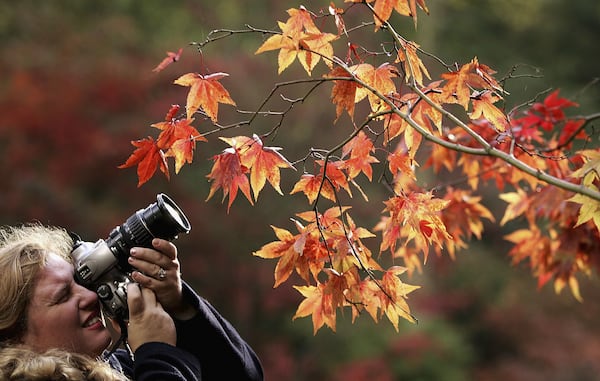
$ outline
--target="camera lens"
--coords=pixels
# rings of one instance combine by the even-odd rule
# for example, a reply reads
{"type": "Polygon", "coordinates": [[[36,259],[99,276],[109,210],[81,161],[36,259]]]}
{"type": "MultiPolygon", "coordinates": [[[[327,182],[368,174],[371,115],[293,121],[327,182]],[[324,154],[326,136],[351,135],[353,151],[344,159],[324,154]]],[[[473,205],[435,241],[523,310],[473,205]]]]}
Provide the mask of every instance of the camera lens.
{"type": "Polygon", "coordinates": [[[127,267],[126,260],[129,255],[129,250],[133,247],[137,246],[142,247],[151,247],[152,238],[160,238],[168,240],[172,240],[176,238],[179,233],[188,233],[191,228],[189,221],[183,212],[171,198],[164,194],[158,194],[156,202],[143,209],[139,210],[128,218],[125,223],[115,229],[108,235],[107,244],[122,266],[127,267]]]}
{"type": "Polygon", "coordinates": [[[190,224],[186,217],[179,207],[176,205],[174,201],[164,194],[157,195],[157,202],[151,205],[145,209],[138,212],[140,221],[145,225],[145,227],[153,236],[170,240],[174,238],[180,233],[184,232],[187,233],[190,229],[190,224]]]}

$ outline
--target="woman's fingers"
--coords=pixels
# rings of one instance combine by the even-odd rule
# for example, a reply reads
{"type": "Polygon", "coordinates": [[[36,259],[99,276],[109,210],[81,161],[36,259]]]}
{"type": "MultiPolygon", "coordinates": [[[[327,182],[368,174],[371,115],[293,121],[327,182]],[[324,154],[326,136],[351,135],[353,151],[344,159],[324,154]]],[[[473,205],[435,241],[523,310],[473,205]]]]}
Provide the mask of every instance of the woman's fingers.
{"type": "Polygon", "coordinates": [[[128,334],[128,341],[133,351],[146,342],[162,342],[174,345],[176,344],[176,334],[174,322],[171,318],[158,302],[155,293],[150,289],[146,288],[134,283],[128,284],[128,303],[129,311],[128,334]]]}

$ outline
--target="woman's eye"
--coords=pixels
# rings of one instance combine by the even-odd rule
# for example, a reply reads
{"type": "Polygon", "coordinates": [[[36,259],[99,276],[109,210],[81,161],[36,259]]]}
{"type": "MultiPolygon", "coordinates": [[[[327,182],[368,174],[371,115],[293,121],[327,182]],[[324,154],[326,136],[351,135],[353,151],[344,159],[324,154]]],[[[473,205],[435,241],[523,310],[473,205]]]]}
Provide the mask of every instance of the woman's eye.
{"type": "Polygon", "coordinates": [[[65,290],[58,295],[55,300],[55,304],[60,304],[65,302],[69,300],[70,294],[70,290],[65,289],[65,290]]]}

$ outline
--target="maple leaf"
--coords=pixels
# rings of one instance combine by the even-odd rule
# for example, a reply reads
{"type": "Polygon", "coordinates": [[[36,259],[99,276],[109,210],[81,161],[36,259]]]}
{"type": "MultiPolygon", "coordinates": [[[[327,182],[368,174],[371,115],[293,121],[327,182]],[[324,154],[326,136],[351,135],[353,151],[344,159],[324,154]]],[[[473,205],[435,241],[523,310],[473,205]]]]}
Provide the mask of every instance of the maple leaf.
{"type": "Polygon", "coordinates": [[[331,304],[331,295],[328,295],[326,291],[326,285],[322,284],[318,284],[317,286],[294,286],[294,288],[302,294],[305,298],[300,304],[293,318],[295,319],[312,315],[313,329],[314,335],[325,324],[335,332],[336,326],[336,317],[331,304]]]}
{"type": "Polygon", "coordinates": [[[167,51],[169,52],[166,52],[167,55],[152,71],[157,73],[163,70],[169,65],[172,63],[176,62],[180,59],[183,49],[184,48],[180,48],[177,52],[178,53],[167,51]]]}
{"type": "Polygon", "coordinates": [[[396,62],[403,62],[404,66],[405,76],[406,83],[410,78],[414,78],[414,80],[419,86],[423,86],[423,76],[426,76],[429,80],[431,77],[426,67],[418,56],[417,53],[419,45],[414,42],[402,40],[400,41],[402,49],[398,49],[396,62]]]}
{"type": "MultiPolygon", "coordinates": [[[[297,56],[299,48],[296,42],[289,36],[282,34],[278,34],[271,36],[256,50],[255,54],[259,54],[268,51],[280,49],[278,56],[278,74],[280,74],[293,63],[297,56]]],[[[280,23],[280,28],[282,28],[284,24],[280,23]]]]}
{"type": "Polygon", "coordinates": [[[312,315],[313,327],[314,335],[325,324],[335,332],[336,328],[336,309],[342,307],[347,304],[346,299],[346,292],[349,288],[349,282],[356,283],[358,279],[358,275],[355,268],[352,269],[343,273],[338,272],[332,269],[326,269],[323,271],[327,274],[328,278],[325,282],[317,282],[317,286],[294,286],[305,298],[298,307],[293,319],[312,315]]]}
{"type": "Polygon", "coordinates": [[[253,201],[250,192],[250,186],[247,175],[248,169],[241,164],[240,158],[238,152],[232,148],[227,148],[220,154],[213,157],[214,163],[210,173],[206,177],[212,182],[207,201],[208,201],[220,187],[223,191],[223,195],[222,202],[229,194],[228,212],[237,195],[238,188],[245,195],[249,202],[253,205],[253,201]]]}
{"type": "Polygon", "coordinates": [[[471,89],[491,90],[500,93],[504,92],[497,82],[493,77],[494,71],[486,65],[480,64],[475,57],[470,63],[461,66],[458,71],[449,73],[444,73],[440,76],[448,81],[443,87],[442,98],[446,103],[455,103],[460,104],[467,111],[471,93],[471,89]]]}
{"type": "Polygon", "coordinates": [[[587,135],[581,127],[585,125],[585,120],[581,119],[579,120],[570,120],[566,121],[565,125],[561,130],[558,142],[558,145],[562,146],[566,144],[573,139],[577,138],[582,139],[586,139],[587,135]]]}
{"type": "Polygon", "coordinates": [[[335,67],[329,74],[325,75],[326,78],[339,77],[349,78],[346,80],[334,80],[331,96],[333,102],[336,106],[336,122],[344,110],[347,112],[351,119],[353,119],[354,113],[356,92],[358,85],[355,81],[351,80],[352,76],[343,67],[335,67]]]}
{"type": "MultiPolygon", "coordinates": [[[[162,130],[157,140],[157,145],[162,149],[169,149],[174,142],[182,137],[181,131],[186,129],[189,125],[192,129],[191,124],[195,119],[180,119],[176,118],[176,114],[180,109],[180,105],[172,105],[165,117],[164,121],[152,124],[150,126],[162,130]]],[[[197,135],[201,135],[198,132],[197,135]]]]}
{"type": "Polygon", "coordinates": [[[486,91],[473,99],[473,111],[468,115],[472,119],[486,118],[499,132],[503,132],[508,128],[509,123],[505,113],[492,104],[501,99],[499,98],[489,91],[486,91]]]}
{"type": "Polygon", "coordinates": [[[539,123],[542,128],[548,131],[552,129],[557,122],[565,119],[564,109],[570,107],[578,106],[578,104],[567,99],[559,96],[559,90],[555,90],[545,98],[543,102],[537,102],[532,105],[531,112],[539,115],[539,123]]]}
{"type": "MultiPolygon", "coordinates": [[[[591,220],[595,225],[599,232],[600,230],[600,202],[580,194],[576,194],[567,200],[581,205],[575,227],[591,220]]],[[[598,179],[600,175],[600,152],[590,150],[586,150],[587,154],[591,158],[587,163],[572,174],[573,177],[584,177],[584,185],[593,190],[598,192],[598,188],[592,183],[593,179],[598,179]]]]}
{"type": "Polygon", "coordinates": [[[355,322],[356,318],[360,315],[363,310],[367,311],[373,320],[373,321],[378,322],[379,318],[379,311],[381,307],[381,300],[380,296],[381,292],[381,288],[377,281],[371,278],[367,278],[350,286],[347,295],[348,300],[352,307],[352,322],[355,322]]]}
{"type": "Polygon", "coordinates": [[[200,136],[196,136],[190,135],[190,137],[179,139],[174,142],[169,149],[165,154],[165,156],[170,157],[174,157],[175,161],[175,173],[178,174],[180,170],[185,163],[191,164],[193,160],[193,155],[196,145],[196,141],[207,141],[206,139],[200,136]]]}
{"type": "Polygon", "coordinates": [[[330,43],[339,37],[334,34],[321,32],[316,26],[313,21],[312,16],[303,6],[298,9],[290,9],[287,11],[290,16],[286,22],[277,22],[282,34],[276,34],[271,36],[256,50],[255,55],[268,51],[279,49],[278,64],[278,73],[281,74],[298,57],[299,61],[309,75],[322,57],[326,58],[326,64],[332,68],[333,47],[330,43]]]}
{"type": "Polygon", "coordinates": [[[290,17],[288,19],[285,24],[282,25],[281,30],[285,33],[291,35],[297,35],[303,32],[316,33],[320,32],[319,28],[314,24],[313,17],[309,11],[303,6],[301,6],[297,9],[293,8],[288,9],[287,12],[290,17]]]}
{"type": "Polygon", "coordinates": [[[191,124],[195,119],[177,119],[173,116],[181,108],[177,105],[173,105],[165,117],[165,121],[153,124],[151,126],[161,130],[157,142],[157,146],[162,150],[166,150],[165,157],[175,157],[175,171],[177,175],[181,168],[186,162],[190,164],[193,160],[193,154],[195,147],[197,141],[207,141],[191,124]]]}
{"type": "Polygon", "coordinates": [[[374,152],[374,147],[372,142],[362,130],[356,136],[345,144],[342,151],[344,157],[350,154],[350,158],[344,160],[341,167],[348,170],[348,177],[351,179],[355,178],[361,171],[365,174],[369,180],[372,180],[372,169],[371,164],[380,162],[377,158],[371,156],[371,152],[374,152]]]}
{"type": "Polygon", "coordinates": [[[399,317],[401,317],[413,323],[416,322],[415,317],[410,313],[410,309],[405,300],[406,296],[411,292],[421,287],[419,286],[409,285],[402,282],[398,276],[402,274],[406,271],[406,268],[399,266],[394,266],[385,271],[381,282],[383,290],[382,299],[383,297],[382,308],[389,320],[398,332],[399,317]]]}
{"type": "MultiPolygon", "coordinates": [[[[508,254],[513,258],[513,262],[517,263],[528,257],[534,273],[538,278],[538,287],[541,287],[554,277],[554,289],[557,294],[568,284],[574,297],[581,302],[582,298],[580,293],[578,281],[574,275],[576,271],[581,271],[581,266],[584,262],[583,258],[576,260],[565,259],[564,253],[559,252],[565,249],[561,245],[561,240],[551,228],[548,235],[543,235],[539,228],[534,224],[530,224],[529,229],[520,229],[504,237],[507,240],[515,244],[508,254]]],[[[589,236],[589,231],[585,236],[589,236]]]]}
{"type": "Polygon", "coordinates": [[[383,232],[380,253],[388,249],[393,253],[398,240],[404,237],[407,243],[414,239],[416,245],[423,251],[426,261],[428,252],[428,244],[435,243],[441,245],[443,241],[453,239],[448,233],[439,213],[450,204],[448,200],[434,198],[432,193],[411,192],[407,194],[395,196],[384,202],[386,206],[384,211],[389,212],[389,217],[384,217],[375,229],[383,232]]]}
{"type": "Polygon", "coordinates": [[[404,176],[408,177],[413,180],[416,180],[416,176],[413,167],[418,165],[406,152],[398,147],[395,151],[389,154],[387,158],[389,170],[395,176],[404,176]]]}
{"type": "Polygon", "coordinates": [[[256,256],[267,259],[281,258],[278,262],[275,271],[275,282],[273,287],[275,288],[287,280],[293,271],[297,258],[302,254],[302,250],[298,250],[297,239],[298,241],[298,236],[292,235],[289,231],[273,226],[271,226],[279,240],[264,245],[260,250],[253,253],[256,256]]]}
{"type": "Polygon", "coordinates": [[[150,179],[159,167],[168,179],[169,177],[169,171],[163,151],[159,149],[152,136],[144,139],[133,141],[131,142],[133,146],[137,147],[124,164],[118,166],[118,168],[126,168],[137,165],[138,184],[137,186],[139,187],[150,179]]]}
{"type": "Polygon", "coordinates": [[[341,170],[344,161],[328,162],[326,172],[323,168],[323,161],[319,159],[316,163],[321,166],[319,174],[317,176],[310,174],[306,174],[302,175],[299,181],[295,185],[290,194],[293,194],[299,192],[303,192],[308,199],[309,203],[313,203],[319,195],[320,195],[332,201],[336,201],[336,191],[342,188],[351,196],[351,191],[349,187],[346,175],[341,170]],[[326,179],[323,177],[325,172],[326,179]]]}
{"type": "MultiPolygon", "coordinates": [[[[396,86],[391,77],[397,77],[397,68],[389,63],[384,63],[375,69],[372,65],[366,63],[353,66],[349,69],[355,76],[380,93],[381,95],[386,96],[396,93],[396,86]]],[[[368,98],[372,111],[377,112],[381,110],[385,106],[379,96],[369,89],[362,86],[356,89],[355,100],[356,104],[366,97],[368,98]]]]}
{"type": "MultiPolygon", "coordinates": [[[[578,219],[575,226],[578,226],[590,220],[592,220],[598,230],[600,231],[600,202],[584,196],[580,195],[576,195],[567,200],[577,203],[581,204],[580,213],[579,211],[578,219]]],[[[593,190],[598,191],[597,187],[592,187],[593,190]]]]}
{"type": "Polygon", "coordinates": [[[241,164],[250,170],[250,182],[254,195],[256,201],[260,192],[263,188],[267,180],[279,194],[283,194],[280,188],[280,168],[290,168],[295,169],[291,163],[280,153],[281,147],[265,147],[261,139],[255,133],[252,138],[241,136],[230,138],[220,138],[239,152],[241,164]]]}
{"type": "Polygon", "coordinates": [[[576,178],[583,178],[583,185],[590,186],[595,181],[600,180],[600,151],[588,149],[588,150],[579,151],[578,153],[584,158],[585,164],[571,174],[571,177],[576,178]]]}
{"type": "Polygon", "coordinates": [[[298,53],[298,59],[308,74],[311,75],[311,73],[314,68],[323,56],[325,64],[331,68],[333,65],[332,61],[333,53],[333,49],[331,42],[338,38],[338,36],[330,33],[307,33],[304,37],[299,40],[301,49],[298,53]]]}
{"type": "Polygon", "coordinates": [[[235,106],[236,104],[231,98],[228,92],[219,81],[221,79],[229,75],[225,73],[214,73],[206,76],[196,73],[187,73],[175,80],[174,83],[183,86],[190,87],[187,98],[186,107],[187,117],[191,118],[194,113],[200,108],[208,115],[213,122],[217,122],[218,106],[219,103],[227,104],[235,106]]]}
{"type": "Polygon", "coordinates": [[[299,192],[303,192],[307,198],[310,204],[314,203],[317,197],[320,195],[330,200],[335,200],[335,192],[329,183],[323,181],[322,175],[317,176],[310,174],[303,174],[294,187],[290,193],[291,194],[299,192]]]}
{"type": "MultiPolygon", "coordinates": [[[[417,4],[427,15],[429,12],[424,0],[366,0],[367,3],[375,1],[374,10],[374,19],[376,26],[376,30],[380,28],[390,17],[393,10],[396,10],[399,14],[412,17],[415,27],[417,26],[417,4]]],[[[344,0],[346,2],[363,3],[365,0],[344,0]]]]}
{"type": "Polygon", "coordinates": [[[258,251],[253,254],[261,258],[270,259],[279,258],[275,271],[275,282],[274,287],[278,287],[282,283],[286,281],[295,269],[302,279],[309,283],[311,274],[316,281],[320,271],[322,270],[329,253],[320,240],[319,230],[312,224],[305,227],[297,220],[292,219],[299,233],[294,235],[283,229],[272,227],[279,241],[274,241],[265,245],[258,251]]]}
{"type": "Polygon", "coordinates": [[[500,224],[502,226],[507,222],[529,211],[531,201],[528,195],[521,189],[517,189],[517,192],[513,192],[505,193],[499,195],[500,199],[501,199],[509,204],[506,208],[505,212],[500,224]]]}
{"type": "Polygon", "coordinates": [[[468,190],[462,190],[449,187],[446,194],[445,199],[450,201],[449,205],[445,208],[442,215],[442,219],[447,229],[448,233],[452,236],[453,240],[447,242],[445,246],[448,251],[451,258],[455,258],[456,248],[466,248],[467,246],[462,237],[469,239],[474,235],[477,239],[481,239],[484,227],[482,219],[486,219],[494,223],[495,219],[490,210],[483,206],[480,202],[482,198],[473,196],[468,190]]]}
{"type": "Polygon", "coordinates": [[[338,35],[347,34],[344,19],[343,21],[342,14],[344,13],[343,9],[337,8],[333,2],[330,2],[330,4],[328,10],[330,15],[334,16],[335,23],[338,33],[338,35]]]}

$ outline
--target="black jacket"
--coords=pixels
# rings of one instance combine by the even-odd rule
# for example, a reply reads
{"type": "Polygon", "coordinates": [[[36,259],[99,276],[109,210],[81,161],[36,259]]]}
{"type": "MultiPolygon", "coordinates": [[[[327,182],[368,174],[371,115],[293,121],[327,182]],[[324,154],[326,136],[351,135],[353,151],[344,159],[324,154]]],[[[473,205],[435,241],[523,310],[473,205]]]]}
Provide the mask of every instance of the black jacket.
{"type": "Polygon", "coordinates": [[[204,299],[197,295],[188,285],[184,283],[184,298],[194,304],[198,312],[195,317],[187,321],[175,321],[177,336],[177,346],[155,342],[145,343],[137,349],[133,361],[126,350],[119,349],[107,359],[113,367],[119,369],[127,376],[137,381],[155,380],[174,381],[191,381],[195,380],[212,381],[220,380],[245,381],[256,381],[263,380],[263,371],[259,360],[253,350],[240,336],[233,326],[220,315],[217,310],[204,299]]]}

